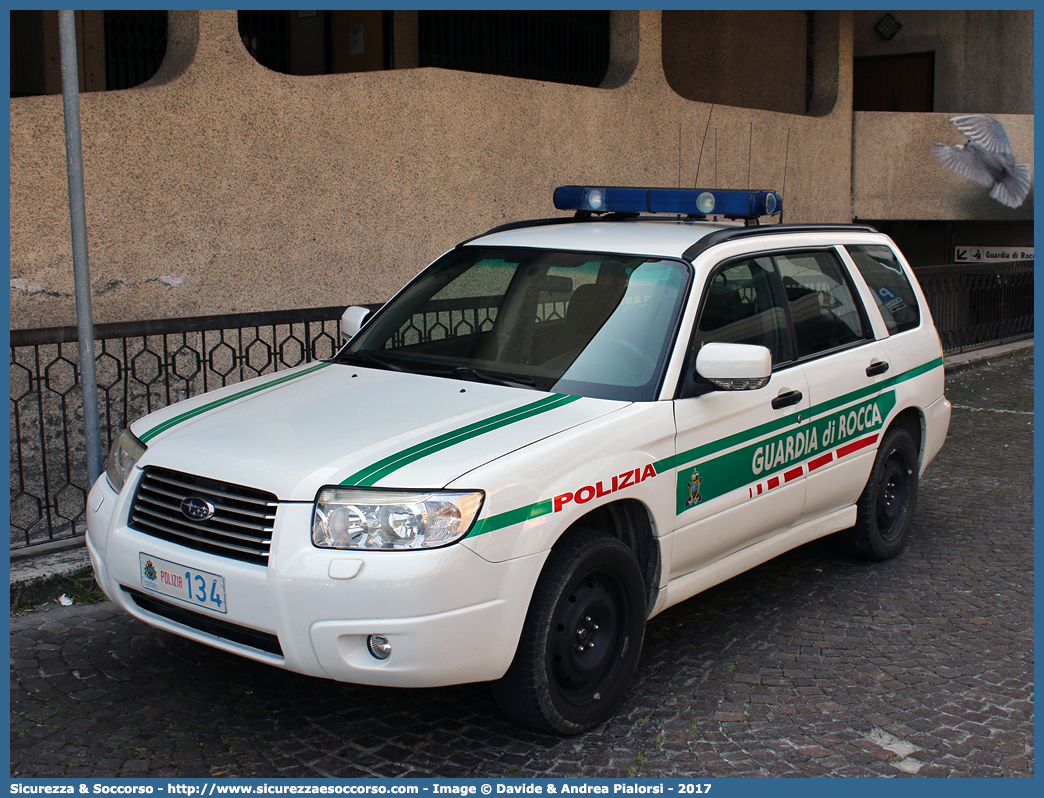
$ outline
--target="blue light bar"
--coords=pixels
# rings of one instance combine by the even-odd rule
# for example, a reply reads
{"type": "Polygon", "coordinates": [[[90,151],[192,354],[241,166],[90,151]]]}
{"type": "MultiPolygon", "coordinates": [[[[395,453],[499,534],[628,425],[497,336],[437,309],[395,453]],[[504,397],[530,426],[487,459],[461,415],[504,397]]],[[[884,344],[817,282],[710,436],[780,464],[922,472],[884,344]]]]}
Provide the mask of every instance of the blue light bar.
{"type": "Polygon", "coordinates": [[[580,186],[561,186],[554,190],[554,204],[557,209],[594,212],[655,213],[706,216],[711,215],[745,219],[779,215],[782,210],[782,197],[778,192],[769,190],[690,189],[580,186]]]}

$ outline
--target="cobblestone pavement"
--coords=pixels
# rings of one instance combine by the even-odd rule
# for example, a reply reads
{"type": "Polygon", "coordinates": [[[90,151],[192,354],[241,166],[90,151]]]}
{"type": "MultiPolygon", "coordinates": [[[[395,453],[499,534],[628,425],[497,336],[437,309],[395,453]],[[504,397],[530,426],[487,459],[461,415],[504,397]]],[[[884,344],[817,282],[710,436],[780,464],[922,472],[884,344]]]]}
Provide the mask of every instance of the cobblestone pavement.
{"type": "Polygon", "coordinates": [[[892,562],[870,564],[846,558],[828,540],[809,544],[669,610],[651,621],[638,673],[624,705],[609,722],[577,738],[552,738],[517,729],[500,714],[483,685],[417,690],[375,689],[303,677],[237,658],[153,629],[104,605],[61,607],[12,618],[11,762],[13,776],[138,777],[587,776],[591,777],[868,776],[1031,776],[1033,772],[1033,477],[1032,356],[1021,356],[952,375],[947,392],[955,406],[949,442],[922,482],[919,507],[908,549],[892,562]]]}

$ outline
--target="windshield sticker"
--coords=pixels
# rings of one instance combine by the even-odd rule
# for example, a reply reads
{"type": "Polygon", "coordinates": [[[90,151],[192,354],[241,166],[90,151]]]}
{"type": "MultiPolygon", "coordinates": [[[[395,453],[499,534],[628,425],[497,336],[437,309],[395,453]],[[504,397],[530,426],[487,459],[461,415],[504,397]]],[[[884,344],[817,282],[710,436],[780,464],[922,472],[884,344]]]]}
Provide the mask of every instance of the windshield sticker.
{"type": "Polygon", "coordinates": [[[907,306],[899,294],[889,287],[883,285],[876,290],[880,304],[890,312],[894,313],[906,308],[907,306]]]}

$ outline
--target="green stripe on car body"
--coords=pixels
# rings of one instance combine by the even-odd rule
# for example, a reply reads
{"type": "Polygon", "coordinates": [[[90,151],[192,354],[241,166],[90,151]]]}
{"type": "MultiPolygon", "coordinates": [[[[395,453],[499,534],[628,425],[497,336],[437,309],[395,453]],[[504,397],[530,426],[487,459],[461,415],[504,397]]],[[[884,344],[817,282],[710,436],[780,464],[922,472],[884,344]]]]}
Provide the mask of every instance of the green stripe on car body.
{"type": "MultiPolygon", "coordinates": [[[[653,464],[658,476],[675,469],[684,467],[715,454],[727,457],[726,450],[748,444],[738,452],[746,460],[750,449],[776,433],[799,426],[794,413],[786,417],[743,431],[657,461],[653,464]]],[[[821,403],[810,408],[808,419],[801,425],[826,424],[836,421],[838,408],[854,405],[876,393],[883,395],[884,410],[882,414],[885,418],[895,405],[894,387],[943,366],[943,358],[939,357],[903,373],[863,388],[821,403]]],[[[549,514],[553,511],[553,499],[549,498],[532,504],[480,519],[466,537],[475,537],[549,514]]],[[[772,473],[785,470],[788,464],[753,478],[753,482],[772,473]]],[[[679,514],[684,508],[679,498],[679,514]]],[[[680,498],[681,492],[680,485],[677,489],[680,498]]]]}
{"type": "MultiPolygon", "coordinates": [[[[676,485],[677,515],[739,488],[768,480],[786,473],[788,482],[793,476],[804,476],[809,462],[835,450],[840,446],[879,433],[896,402],[895,391],[891,388],[871,397],[860,396],[836,412],[820,414],[770,436],[747,440],[737,448],[717,452],[712,456],[678,472],[676,485]]],[[[827,463],[835,456],[829,453],[827,463]]]]}
{"type": "MultiPolygon", "coordinates": [[[[554,394],[540,400],[435,437],[383,459],[352,475],[340,484],[368,488],[389,474],[428,455],[486,433],[574,402],[582,397],[559,394],[554,394]]],[[[793,426],[797,423],[791,415],[656,461],[653,465],[658,475],[687,465],[712,455],[793,426]]],[[[229,395],[173,417],[140,435],[138,439],[145,443],[178,424],[240,399],[318,371],[331,363],[322,362],[312,366],[229,395]]],[[[939,357],[922,365],[878,383],[817,405],[810,409],[809,422],[843,405],[854,403],[876,391],[883,392],[896,385],[943,366],[943,358],[939,357]]],[[[554,510],[551,498],[479,520],[467,536],[474,537],[521,523],[550,513],[554,510]]]]}
{"type": "Polygon", "coordinates": [[[550,498],[527,506],[479,520],[469,533],[467,537],[475,537],[520,523],[549,514],[553,511],[553,499],[550,498]]]}
{"type": "Polygon", "coordinates": [[[858,434],[880,430],[896,403],[894,387],[944,365],[941,357],[902,373],[812,406],[803,420],[798,412],[678,454],[675,466],[680,469],[676,479],[677,514],[736,489],[784,472],[836,444],[853,438],[857,430],[847,431],[846,415],[855,416],[859,423],[858,434]],[[866,419],[860,417],[859,409],[866,409],[866,419]],[[871,416],[877,421],[870,424],[871,416]],[[699,464],[689,472],[689,467],[699,464]]]}
{"type": "Polygon", "coordinates": [[[342,486],[370,487],[390,474],[428,455],[478,436],[533,417],[576,401],[582,397],[559,394],[554,394],[540,400],[491,417],[428,440],[393,454],[353,474],[341,482],[342,486]]]}
{"type": "Polygon", "coordinates": [[[160,434],[183,422],[245,397],[307,375],[328,366],[330,362],[321,362],[310,367],[263,383],[212,401],[173,417],[137,437],[142,443],[146,443],[160,434]]]}
{"type": "Polygon", "coordinates": [[[927,363],[863,388],[821,403],[811,408],[812,417],[828,412],[843,405],[858,401],[862,397],[871,395],[876,391],[885,391],[937,368],[942,367],[944,363],[943,358],[939,357],[927,363]]]}
{"type": "MultiPolygon", "coordinates": [[[[675,467],[681,467],[718,452],[763,436],[770,435],[797,424],[793,413],[789,415],[677,454],[675,458],[675,467]]],[[[856,403],[861,399],[877,393],[886,391],[902,383],[942,366],[944,360],[940,357],[927,363],[909,370],[903,373],[812,406],[808,411],[809,420],[812,421],[840,407],[856,403]]],[[[656,472],[661,473],[658,464],[656,472]]]]}

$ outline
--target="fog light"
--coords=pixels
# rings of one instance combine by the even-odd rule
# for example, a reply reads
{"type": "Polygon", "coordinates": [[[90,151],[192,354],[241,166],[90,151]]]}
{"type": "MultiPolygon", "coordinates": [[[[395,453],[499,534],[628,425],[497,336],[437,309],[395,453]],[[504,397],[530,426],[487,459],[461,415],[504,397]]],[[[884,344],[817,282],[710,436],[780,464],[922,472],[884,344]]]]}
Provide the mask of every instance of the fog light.
{"type": "Polygon", "coordinates": [[[390,657],[392,648],[389,640],[385,637],[381,635],[370,635],[367,641],[369,651],[377,660],[384,660],[390,657]]]}

